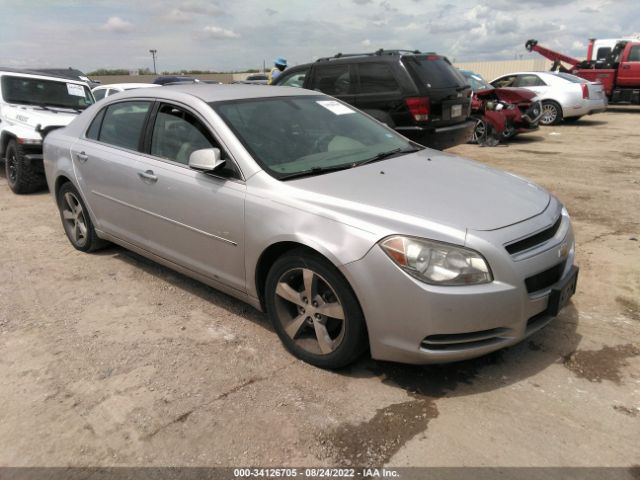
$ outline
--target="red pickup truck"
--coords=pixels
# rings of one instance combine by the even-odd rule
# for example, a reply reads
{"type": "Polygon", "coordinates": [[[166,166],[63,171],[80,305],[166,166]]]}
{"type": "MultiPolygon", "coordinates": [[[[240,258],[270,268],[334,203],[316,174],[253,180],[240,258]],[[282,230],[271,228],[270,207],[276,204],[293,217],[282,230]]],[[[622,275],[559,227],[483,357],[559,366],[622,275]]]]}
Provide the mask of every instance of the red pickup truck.
{"type": "Polygon", "coordinates": [[[537,40],[530,39],[526,42],[525,47],[528,51],[535,51],[554,62],[552,69],[570,73],[590,81],[598,81],[602,84],[610,103],[623,103],[640,104],[640,41],[626,40],[620,40],[602,57],[592,60],[593,48],[595,40],[591,38],[586,60],[582,61],[538,45],[537,40]],[[571,68],[565,68],[561,62],[569,64],[571,68]]]}

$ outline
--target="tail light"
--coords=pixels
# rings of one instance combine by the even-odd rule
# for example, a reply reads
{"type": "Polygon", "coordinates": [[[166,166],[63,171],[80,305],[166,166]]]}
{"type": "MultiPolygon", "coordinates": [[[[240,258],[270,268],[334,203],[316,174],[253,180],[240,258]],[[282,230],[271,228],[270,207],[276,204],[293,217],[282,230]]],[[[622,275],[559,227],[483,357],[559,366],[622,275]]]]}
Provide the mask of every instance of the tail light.
{"type": "Polygon", "coordinates": [[[588,84],[581,84],[582,92],[582,98],[584,99],[588,99],[589,97],[589,95],[588,84]]]}
{"type": "Polygon", "coordinates": [[[430,102],[428,97],[410,97],[405,99],[405,102],[409,110],[415,121],[426,121],[429,119],[430,109],[430,102]]]}

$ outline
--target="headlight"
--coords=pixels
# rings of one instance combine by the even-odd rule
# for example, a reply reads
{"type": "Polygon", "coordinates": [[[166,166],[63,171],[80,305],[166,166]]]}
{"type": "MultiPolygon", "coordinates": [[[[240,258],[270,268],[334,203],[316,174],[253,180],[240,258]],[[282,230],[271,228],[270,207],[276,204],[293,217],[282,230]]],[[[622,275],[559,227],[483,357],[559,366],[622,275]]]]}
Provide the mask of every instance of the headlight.
{"type": "Polygon", "coordinates": [[[426,283],[434,285],[453,286],[482,284],[491,282],[493,278],[487,262],[479,253],[469,249],[430,240],[399,236],[392,236],[380,242],[380,246],[399,267],[409,274],[426,283]]]}

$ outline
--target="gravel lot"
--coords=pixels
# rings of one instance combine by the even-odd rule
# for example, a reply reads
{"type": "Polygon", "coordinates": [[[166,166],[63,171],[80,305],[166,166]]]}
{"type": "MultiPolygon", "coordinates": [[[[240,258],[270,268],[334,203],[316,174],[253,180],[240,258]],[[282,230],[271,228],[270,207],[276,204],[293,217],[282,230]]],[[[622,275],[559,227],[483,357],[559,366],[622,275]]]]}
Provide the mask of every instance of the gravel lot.
{"type": "Polygon", "coordinates": [[[0,174],[0,380],[0,466],[168,465],[229,466],[389,465],[398,466],[631,466],[640,464],[640,161],[639,108],[627,107],[515,138],[509,145],[490,149],[466,144],[449,151],[526,176],[546,187],[564,201],[573,217],[581,275],[575,300],[548,327],[520,345],[477,360],[443,366],[411,367],[363,359],[347,371],[330,372],[311,367],[286,354],[265,316],[238,301],[116,246],[89,256],[74,250],[66,239],[54,204],[48,192],[25,196],[13,196],[0,174]]]}

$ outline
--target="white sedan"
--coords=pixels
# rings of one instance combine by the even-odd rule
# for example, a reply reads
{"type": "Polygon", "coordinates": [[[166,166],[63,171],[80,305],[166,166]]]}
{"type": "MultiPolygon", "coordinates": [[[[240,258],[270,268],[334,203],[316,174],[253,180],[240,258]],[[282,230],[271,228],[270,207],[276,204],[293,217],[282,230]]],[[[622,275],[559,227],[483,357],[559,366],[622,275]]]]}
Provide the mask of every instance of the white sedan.
{"type": "Polygon", "coordinates": [[[116,84],[101,85],[92,89],[92,92],[96,100],[100,100],[109,96],[123,91],[141,88],[159,87],[160,85],[153,84],[149,83],[118,83],[116,84]]]}
{"type": "Polygon", "coordinates": [[[563,120],[567,122],[574,121],[585,115],[604,112],[607,107],[607,99],[602,86],[599,82],[591,82],[570,74],[558,72],[517,72],[501,76],[495,79],[490,83],[497,88],[514,87],[526,88],[536,93],[542,102],[543,113],[539,123],[543,125],[557,124],[563,120]]]}

